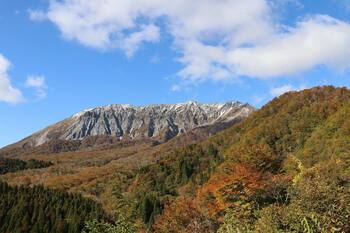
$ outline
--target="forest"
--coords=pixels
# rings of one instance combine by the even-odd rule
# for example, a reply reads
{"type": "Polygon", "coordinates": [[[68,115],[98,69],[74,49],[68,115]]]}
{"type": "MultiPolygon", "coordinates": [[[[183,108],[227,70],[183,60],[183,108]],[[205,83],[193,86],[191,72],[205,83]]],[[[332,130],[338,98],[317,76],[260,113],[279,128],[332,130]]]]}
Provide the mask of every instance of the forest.
{"type": "Polygon", "coordinates": [[[134,204],[130,206],[130,219],[144,228],[156,232],[310,232],[350,232],[350,169],[350,91],[344,88],[323,87],[286,94],[273,100],[241,123],[201,143],[188,146],[170,153],[167,158],[153,165],[140,169],[131,182],[123,201],[134,204]]]}
{"type": "Polygon", "coordinates": [[[350,233],[350,89],[326,86],[295,92],[290,92],[274,99],[240,123],[207,139],[179,148],[163,151],[156,162],[142,165],[126,171],[115,171],[116,175],[111,184],[111,189],[114,215],[108,214],[97,201],[61,190],[36,186],[13,187],[2,182],[0,186],[0,232],[112,232],[201,233],[245,233],[256,232],[260,233],[305,232],[311,233],[336,232],[350,233]]]}
{"type": "Polygon", "coordinates": [[[52,165],[52,163],[50,162],[46,162],[41,160],[31,159],[27,161],[16,159],[0,158],[0,174],[5,174],[9,172],[14,172],[22,170],[31,169],[36,169],[48,167],[52,165]]]}
{"type": "Polygon", "coordinates": [[[0,184],[0,232],[9,233],[29,232],[33,233],[74,232],[81,232],[85,222],[91,220],[108,221],[108,217],[104,212],[100,204],[76,194],[69,194],[64,191],[49,189],[40,186],[36,186],[32,188],[28,187],[12,187],[2,182],[0,184]]]}

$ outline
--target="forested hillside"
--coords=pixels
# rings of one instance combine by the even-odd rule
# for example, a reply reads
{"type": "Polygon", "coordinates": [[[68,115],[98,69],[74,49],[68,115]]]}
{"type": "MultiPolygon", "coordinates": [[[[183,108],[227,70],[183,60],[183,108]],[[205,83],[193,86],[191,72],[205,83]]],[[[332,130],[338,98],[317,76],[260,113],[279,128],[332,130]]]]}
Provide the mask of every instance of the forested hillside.
{"type": "Polygon", "coordinates": [[[27,161],[16,159],[12,159],[0,158],[0,174],[5,174],[9,172],[14,172],[22,170],[31,169],[36,169],[48,167],[52,165],[52,163],[51,162],[47,162],[40,160],[31,159],[27,161]]]}
{"type": "Polygon", "coordinates": [[[172,152],[156,163],[142,168],[129,180],[130,186],[125,187],[125,180],[117,183],[115,188],[120,202],[120,208],[126,213],[129,209],[129,218],[147,229],[158,232],[350,232],[350,226],[350,146],[350,91],[344,88],[322,87],[294,93],[288,93],[272,101],[239,124],[202,143],[192,145],[172,152]]]}
{"type": "Polygon", "coordinates": [[[24,187],[11,187],[1,181],[0,186],[0,232],[9,233],[25,232],[38,233],[48,233],[79,232],[83,229],[85,221],[92,220],[108,220],[108,219],[101,206],[95,202],[84,198],[79,195],[69,194],[63,191],[46,189],[41,186],[35,186],[34,188],[24,187]]]}

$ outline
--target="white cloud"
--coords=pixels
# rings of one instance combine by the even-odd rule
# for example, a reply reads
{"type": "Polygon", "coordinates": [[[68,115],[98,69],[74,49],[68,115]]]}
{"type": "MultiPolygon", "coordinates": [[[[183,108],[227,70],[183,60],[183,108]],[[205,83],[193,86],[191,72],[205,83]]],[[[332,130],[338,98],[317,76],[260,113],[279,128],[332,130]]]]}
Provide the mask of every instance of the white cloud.
{"type": "Polygon", "coordinates": [[[40,11],[33,10],[29,9],[31,10],[28,10],[29,16],[31,20],[36,21],[42,21],[47,19],[47,17],[45,13],[40,11]]]}
{"type": "Polygon", "coordinates": [[[287,84],[277,87],[273,88],[270,90],[270,94],[275,97],[277,97],[287,92],[294,91],[295,89],[291,86],[293,85],[287,84]]]}
{"type": "Polygon", "coordinates": [[[281,8],[279,7],[284,7],[286,5],[290,5],[295,7],[295,6],[299,8],[303,8],[304,6],[302,2],[300,1],[302,0],[270,0],[270,3],[271,7],[276,8],[280,10],[281,8]]]}
{"type": "Polygon", "coordinates": [[[176,84],[171,87],[171,91],[176,92],[178,92],[182,90],[183,88],[180,86],[182,85],[176,84]]]}
{"type": "Polygon", "coordinates": [[[16,88],[13,87],[10,81],[9,74],[8,76],[8,71],[11,65],[9,61],[2,55],[0,53],[0,101],[16,104],[24,101],[24,99],[20,90],[16,88]]]}
{"type": "Polygon", "coordinates": [[[264,78],[276,77],[286,75],[290,75],[308,70],[318,65],[324,65],[338,69],[345,69],[349,67],[350,63],[350,51],[348,48],[348,42],[350,39],[350,25],[327,16],[317,16],[300,23],[296,28],[289,28],[288,31],[277,35],[268,42],[270,43],[260,45],[252,48],[242,48],[234,50],[230,55],[230,62],[239,74],[264,78]]]}
{"type": "Polygon", "coordinates": [[[36,75],[30,75],[32,76],[28,76],[26,82],[26,86],[29,87],[34,88],[36,91],[36,96],[40,98],[44,98],[47,96],[46,89],[47,91],[47,86],[45,83],[45,78],[44,76],[36,75]]]}
{"type": "MultiPolygon", "coordinates": [[[[293,27],[282,25],[274,19],[272,11],[276,8],[269,0],[176,0],[172,1],[158,0],[92,0],[88,1],[74,0],[52,0],[46,12],[34,11],[30,14],[33,19],[41,19],[46,18],[57,25],[65,39],[76,41],[86,46],[103,50],[118,48],[124,50],[127,56],[132,56],[143,43],[148,42],[155,43],[160,40],[160,33],[170,35],[173,40],[173,47],[179,54],[179,60],[185,67],[177,74],[184,79],[194,81],[210,79],[219,80],[226,80],[240,76],[248,76],[264,79],[295,74],[306,71],[320,65],[326,66],[333,69],[347,69],[350,65],[350,51],[347,46],[350,39],[350,24],[337,20],[328,16],[318,15],[303,19],[293,27]],[[165,25],[161,30],[159,25],[165,25]]],[[[284,2],[299,2],[295,0],[284,0],[284,2]]]]}
{"type": "Polygon", "coordinates": [[[307,88],[305,85],[301,85],[301,86],[297,88],[292,86],[291,84],[284,84],[284,85],[277,87],[275,87],[270,90],[270,94],[274,97],[277,97],[287,92],[294,91],[299,91],[303,90],[307,88]]]}
{"type": "Polygon", "coordinates": [[[122,43],[121,48],[124,49],[128,57],[132,57],[133,56],[135,52],[143,42],[157,42],[159,39],[159,28],[152,24],[150,25],[143,25],[139,31],[133,33],[124,39],[122,43]]]}

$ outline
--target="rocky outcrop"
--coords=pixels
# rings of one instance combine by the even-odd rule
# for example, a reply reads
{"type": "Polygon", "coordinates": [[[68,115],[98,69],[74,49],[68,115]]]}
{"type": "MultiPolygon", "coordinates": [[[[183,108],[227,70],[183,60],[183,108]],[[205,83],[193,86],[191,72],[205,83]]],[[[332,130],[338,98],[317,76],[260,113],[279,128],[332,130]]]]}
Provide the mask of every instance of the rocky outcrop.
{"type": "Polygon", "coordinates": [[[165,141],[196,128],[208,125],[223,123],[227,123],[238,118],[243,118],[249,115],[255,109],[249,105],[236,102],[230,102],[222,104],[201,104],[190,100],[189,102],[177,104],[166,104],[143,106],[121,105],[110,105],[87,110],[78,113],[67,119],[40,131],[21,141],[22,147],[33,147],[41,145],[52,140],[81,140],[91,136],[108,135],[123,139],[131,140],[135,139],[150,138],[161,141],[165,141]]]}

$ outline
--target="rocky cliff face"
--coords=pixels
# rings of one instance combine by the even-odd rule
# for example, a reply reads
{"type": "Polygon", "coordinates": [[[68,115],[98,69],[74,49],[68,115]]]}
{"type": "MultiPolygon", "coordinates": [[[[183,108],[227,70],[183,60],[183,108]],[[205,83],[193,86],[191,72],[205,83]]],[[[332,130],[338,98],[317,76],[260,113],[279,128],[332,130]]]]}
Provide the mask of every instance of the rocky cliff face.
{"type": "Polygon", "coordinates": [[[117,137],[120,139],[134,139],[151,138],[157,140],[166,141],[178,135],[201,126],[228,122],[233,121],[238,118],[243,118],[250,114],[255,109],[249,105],[236,102],[230,102],[223,104],[202,104],[192,101],[186,103],[176,104],[167,104],[143,106],[121,105],[112,105],[94,108],[78,113],[67,119],[38,132],[27,138],[21,141],[21,145],[31,147],[41,145],[52,140],[81,140],[90,136],[109,135],[117,137]]]}

